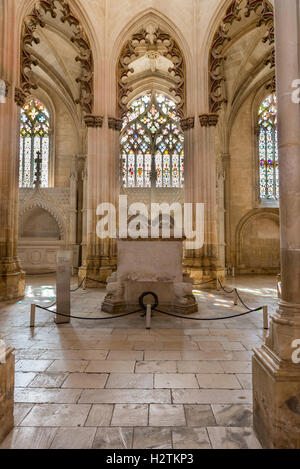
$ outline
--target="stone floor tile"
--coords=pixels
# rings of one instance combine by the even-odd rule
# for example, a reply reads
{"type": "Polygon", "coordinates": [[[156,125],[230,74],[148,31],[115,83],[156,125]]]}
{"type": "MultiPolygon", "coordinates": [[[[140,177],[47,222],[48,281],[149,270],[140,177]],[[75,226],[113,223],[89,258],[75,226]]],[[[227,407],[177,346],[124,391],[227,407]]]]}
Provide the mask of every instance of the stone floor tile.
{"type": "Polygon", "coordinates": [[[252,404],[252,392],[247,390],[208,390],[204,389],[198,390],[193,389],[183,390],[172,390],[173,400],[174,404],[252,404]]]}
{"type": "Polygon", "coordinates": [[[49,449],[54,438],[57,430],[56,428],[40,428],[28,427],[26,428],[17,428],[13,429],[0,446],[0,449],[41,449],[49,449]]]}
{"type": "Polygon", "coordinates": [[[146,426],[148,425],[148,404],[117,404],[114,409],[111,424],[111,426],[115,426],[119,427],[121,426],[125,427],[146,426]]]}
{"type": "Polygon", "coordinates": [[[208,432],[213,449],[261,449],[261,446],[253,432],[252,428],[216,427],[208,427],[208,432]]]}
{"type": "Polygon", "coordinates": [[[34,360],[19,360],[16,364],[15,368],[16,372],[41,372],[46,371],[49,366],[53,363],[53,360],[42,360],[36,359],[34,360]]]}
{"type": "Polygon", "coordinates": [[[219,362],[215,361],[201,361],[198,360],[194,361],[181,361],[177,362],[177,366],[179,374],[180,373],[201,373],[205,374],[214,373],[224,373],[224,371],[219,362]]]}
{"type": "Polygon", "coordinates": [[[198,383],[194,374],[182,374],[176,373],[178,374],[174,374],[168,373],[170,374],[156,374],[154,378],[154,388],[162,388],[167,389],[171,388],[176,389],[198,389],[199,387],[198,383]]]}
{"type": "Polygon", "coordinates": [[[252,374],[236,374],[236,376],[240,383],[243,389],[248,389],[246,390],[252,389],[253,385],[252,382],[252,374]]]}
{"type": "Polygon", "coordinates": [[[60,404],[46,404],[42,405],[35,405],[33,408],[21,424],[22,427],[76,427],[83,426],[86,420],[90,410],[91,405],[84,405],[76,404],[72,405],[60,404]]]}
{"type": "Polygon", "coordinates": [[[211,449],[211,446],[207,431],[205,428],[172,428],[173,448],[176,449],[211,449]]]}
{"type": "Polygon", "coordinates": [[[107,357],[107,360],[122,361],[130,361],[143,360],[143,355],[145,354],[141,351],[110,351],[107,357]]]}
{"type": "Polygon", "coordinates": [[[108,378],[109,374],[79,373],[71,373],[68,377],[63,384],[62,388],[77,389],[99,389],[104,388],[108,378]]]}
{"type": "Polygon", "coordinates": [[[235,375],[227,374],[198,374],[196,375],[199,385],[200,389],[241,389],[241,386],[235,375]]]}
{"type": "Polygon", "coordinates": [[[33,380],[29,386],[31,388],[60,388],[63,383],[68,375],[68,373],[64,373],[44,372],[46,373],[41,373],[37,375],[35,379],[33,380]]]}
{"type": "Polygon", "coordinates": [[[88,373],[100,372],[101,373],[134,373],[135,361],[117,361],[107,360],[105,361],[91,361],[85,371],[88,373]]]}
{"type": "Polygon", "coordinates": [[[133,432],[133,428],[126,428],[102,427],[97,430],[93,445],[93,449],[132,449],[133,432]]]}
{"type": "Polygon", "coordinates": [[[136,362],[135,371],[137,373],[176,373],[177,371],[177,366],[175,361],[139,361],[141,362],[136,362]]]}
{"type": "Polygon", "coordinates": [[[59,428],[51,445],[50,449],[91,449],[93,444],[97,429],[95,428],[65,428],[61,427],[63,428],[59,428]]]}
{"type": "Polygon", "coordinates": [[[89,362],[88,361],[80,360],[55,360],[52,364],[48,369],[47,371],[52,372],[84,372],[87,367],[89,362]]]}
{"type": "Polygon", "coordinates": [[[117,404],[121,403],[128,404],[139,404],[162,403],[171,403],[171,396],[169,390],[159,390],[129,389],[104,389],[102,390],[84,390],[80,398],[79,403],[102,404],[117,404]]]}
{"type": "Polygon", "coordinates": [[[133,447],[135,449],[172,449],[172,441],[171,428],[157,428],[146,427],[142,428],[134,428],[133,447]]]}
{"type": "Polygon", "coordinates": [[[60,403],[69,404],[76,403],[80,396],[82,391],[81,390],[61,389],[34,388],[33,388],[15,388],[15,402],[22,403],[60,403]]]}
{"type": "Polygon", "coordinates": [[[104,404],[101,404],[97,405],[93,405],[88,416],[88,418],[85,424],[85,426],[90,427],[106,427],[110,426],[114,407],[113,405],[104,404]]]}
{"type": "Polygon", "coordinates": [[[108,354],[108,351],[92,350],[48,350],[41,355],[41,359],[65,360],[83,360],[87,361],[92,360],[105,360],[108,354]]]}
{"type": "Polygon", "coordinates": [[[106,387],[108,389],[153,389],[153,374],[139,374],[111,373],[107,382],[106,387]]]}
{"type": "Polygon", "coordinates": [[[225,373],[233,373],[246,374],[250,374],[252,371],[252,364],[251,362],[237,361],[225,362],[227,361],[221,361],[220,363],[225,373]]]}
{"type": "Polygon", "coordinates": [[[216,360],[217,361],[223,361],[228,360],[228,361],[232,360],[232,353],[230,352],[221,351],[201,352],[203,351],[195,352],[191,351],[187,351],[185,352],[181,352],[181,359],[184,360],[190,360],[194,361],[195,360],[212,361],[216,360]]]}
{"type": "Polygon", "coordinates": [[[212,405],[212,409],[214,413],[216,420],[217,424],[221,426],[245,427],[249,427],[253,425],[252,410],[252,406],[248,405],[212,405]]]}
{"type": "Polygon", "coordinates": [[[176,361],[181,359],[181,356],[179,351],[146,351],[145,354],[145,360],[155,361],[159,361],[163,360],[164,361],[176,361]]]}
{"type": "Polygon", "coordinates": [[[187,423],[188,427],[199,427],[216,426],[216,421],[212,409],[210,405],[186,405],[184,406],[187,423]]]}
{"type": "Polygon", "coordinates": [[[26,387],[33,381],[37,374],[38,373],[32,372],[16,372],[15,375],[15,387],[26,387]]]}
{"type": "Polygon", "coordinates": [[[149,411],[149,425],[154,427],[159,426],[159,427],[176,426],[186,426],[186,421],[185,417],[184,408],[182,405],[173,405],[155,404],[151,404],[149,411]]]}
{"type": "Polygon", "coordinates": [[[15,427],[19,426],[22,421],[30,411],[34,405],[30,404],[15,403],[14,408],[14,423],[15,427]]]}

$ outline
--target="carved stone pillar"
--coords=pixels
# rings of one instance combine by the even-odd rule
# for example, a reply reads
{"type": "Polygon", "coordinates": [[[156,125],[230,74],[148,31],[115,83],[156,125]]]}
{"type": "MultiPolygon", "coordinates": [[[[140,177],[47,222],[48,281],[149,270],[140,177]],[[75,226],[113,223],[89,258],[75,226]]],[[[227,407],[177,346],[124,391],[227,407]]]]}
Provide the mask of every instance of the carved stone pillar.
{"type": "Polygon", "coordinates": [[[226,255],[225,250],[226,246],[225,239],[225,232],[226,222],[225,218],[226,214],[226,178],[228,174],[229,154],[220,154],[217,160],[217,227],[218,247],[219,259],[222,267],[225,268],[225,263],[226,255]]]}
{"type": "MultiPolygon", "coordinates": [[[[89,115],[85,117],[85,122],[88,128],[87,196],[87,245],[86,264],[80,270],[80,280],[84,277],[104,281],[116,270],[117,261],[116,256],[116,245],[115,240],[110,239],[100,240],[97,236],[96,229],[98,218],[96,214],[97,206],[102,203],[113,203],[117,209],[117,189],[119,176],[118,167],[119,158],[116,153],[119,134],[101,117],[89,115]]],[[[87,285],[91,287],[100,285],[95,282],[88,281],[87,285]]]]}
{"type": "MultiPolygon", "coordinates": [[[[2,42],[0,48],[0,72],[4,81],[9,84],[7,98],[0,103],[0,301],[10,300],[24,296],[25,284],[25,274],[21,270],[17,254],[18,226],[18,144],[19,112],[14,100],[16,61],[19,55],[18,45],[19,39],[14,28],[15,20],[15,7],[14,2],[6,2],[4,6],[5,14],[0,15],[0,26],[2,42]]],[[[18,104],[23,104],[17,91],[18,104]]]]}
{"type": "Polygon", "coordinates": [[[224,270],[221,266],[218,257],[217,232],[217,224],[216,219],[217,215],[216,194],[216,159],[214,145],[214,133],[219,117],[215,114],[206,114],[199,116],[199,122],[195,122],[195,128],[186,136],[186,154],[185,165],[187,172],[185,179],[185,202],[201,203],[205,203],[204,248],[197,250],[192,250],[186,251],[184,263],[186,269],[196,281],[200,282],[218,278],[224,279],[224,270]]]}
{"type": "Polygon", "coordinates": [[[280,449],[300,449],[300,364],[297,363],[299,356],[296,349],[300,339],[300,194],[299,186],[300,176],[300,106],[292,101],[292,82],[300,76],[300,47],[299,40],[300,20],[299,16],[300,0],[289,0],[288,5],[280,0],[275,0],[275,25],[277,86],[279,129],[280,191],[281,256],[282,297],[277,311],[272,317],[270,335],[261,349],[256,349],[253,361],[254,411],[254,427],[264,447],[280,449]]]}

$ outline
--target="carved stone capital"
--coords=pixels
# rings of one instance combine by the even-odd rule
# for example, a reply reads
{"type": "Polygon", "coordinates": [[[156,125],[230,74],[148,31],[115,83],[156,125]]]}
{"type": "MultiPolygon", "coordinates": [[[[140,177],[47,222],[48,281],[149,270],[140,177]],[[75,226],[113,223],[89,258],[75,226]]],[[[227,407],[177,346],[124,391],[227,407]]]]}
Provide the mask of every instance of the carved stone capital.
{"type": "Polygon", "coordinates": [[[218,114],[203,114],[199,116],[200,124],[203,127],[215,127],[218,123],[218,114]]]}
{"type": "Polygon", "coordinates": [[[15,93],[14,97],[15,99],[15,103],[18,105],[16,106],[22,107],[25,103],[26,99],[26,95],[23,90],[19,88],[15,88],[15,93]]]}
{"type": "Polygon", "coordinates": [[[270,91],[271,93],[275,93],[276,91],[276,76],[274,75],[269,83],[267,84],[266,89],[270,91]]]}
{"type": "Polygon", "coordinates": [[[103,120],[104,120],[102,116],[88,115],[87,114],[84,118],[85,125],[88,127],[95,128],[102,128],[103,124],[103,120]]]}
{"type": "Polygon", "coordinates": [[[195,120],[195,118],[193,117],[188,117],[190,118],[185,118],[180,120],[181,127],[183,131],[187,131],[194,128],[195,120]]]}
{"type": "Polygon", "coordinates": [[[122,119],[114,118],[108,118],[108,125],[109,129],[111,129],[117,131],[121,131],[122,127],[122,119]]]}

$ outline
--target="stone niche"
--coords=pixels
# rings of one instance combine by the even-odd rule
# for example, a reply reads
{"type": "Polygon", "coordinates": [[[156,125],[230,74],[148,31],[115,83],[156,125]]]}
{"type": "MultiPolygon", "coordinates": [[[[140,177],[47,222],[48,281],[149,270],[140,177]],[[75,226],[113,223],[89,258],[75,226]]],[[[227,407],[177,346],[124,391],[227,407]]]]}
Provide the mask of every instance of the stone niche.
{"type": "Polygon", "coordinates": [[[15,358],[13,353],[13,349],[1,348],[0,344],[0,443],[4,439],[14,426],[14,418],[13,414],[14,410],[14,382],[15,362],[15,358]]]}
{"type": "Polygon", "coordinates": [[[183,273],[182,263],[183,255],[183,241],[175,239],[140,240],[118,240],[118,270],[108,280],[106,297],[102,305],[102,310],[111,313],[118,313],[126,310],[139,308],[139,298],[142,293],[151,291],[158,296],[160,306],[165,310],[170,310],[180,313],[193,313],[198,311],[197,303],[193,294],[193,283],[189,276],[183,273]]]}

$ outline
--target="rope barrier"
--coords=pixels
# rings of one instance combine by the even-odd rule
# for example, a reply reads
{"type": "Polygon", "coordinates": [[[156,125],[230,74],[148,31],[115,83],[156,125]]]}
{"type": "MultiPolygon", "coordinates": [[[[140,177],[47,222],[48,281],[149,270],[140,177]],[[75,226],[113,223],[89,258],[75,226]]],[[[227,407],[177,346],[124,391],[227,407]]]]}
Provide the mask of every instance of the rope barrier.
{"type": "Polygon", "coordinates": [[[260,311],[264,308],[263,307],[259,307],[259,308],[253,310],[238,314],[219,318],[213,317],[215,318],[199,318],[177,315],[156,309],[153,310],[156,311],[162,314],[170,316],[177,318],[190,320],[199,321],[213,321],[231,319],[247,315],[251,313],[260,311]]]}
{"type": "Polygon", "coordinates": [[[81,317],[59,313],[55,311],[50,311],[48,308],[40,306],[41,305],[35,305],[37,308],[51,313],[55,315],[56,315],[73,319],[82,320],[103,320],[116,319],[135,314],[143,311],[144,310],[139,310],[122,314],[122,315],[106,317],[102,318],[97,317],[99,318],[91,317],[92,318],[86,317],[81,317]]]}

